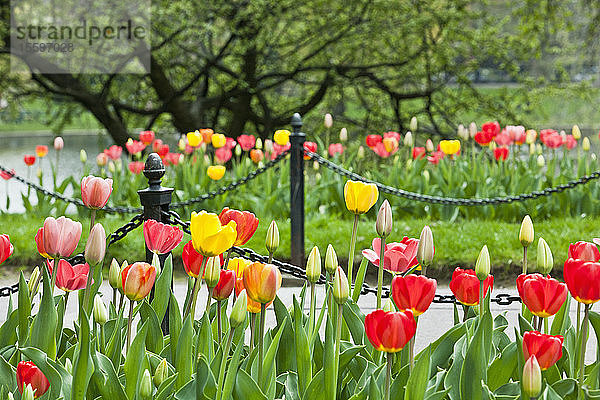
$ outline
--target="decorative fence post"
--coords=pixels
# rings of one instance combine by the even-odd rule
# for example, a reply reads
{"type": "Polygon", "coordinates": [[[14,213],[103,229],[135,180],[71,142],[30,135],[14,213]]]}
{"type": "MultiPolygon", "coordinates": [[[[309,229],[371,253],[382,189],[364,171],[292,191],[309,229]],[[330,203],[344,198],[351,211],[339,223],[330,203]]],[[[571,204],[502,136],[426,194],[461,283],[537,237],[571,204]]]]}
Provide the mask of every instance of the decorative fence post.
{"type": "MultiPolygon", "coordinates": [[[[162,211],[169,211],[169,205],[171,203],[173,188],[161,187],[161,180],[165,173],[165,168],[160,157],[157,153],[151,153],[146,160],[143,172],[144,176],[148,179],[149,188],[139,190],[138,193],[143,210],[143,216],[144,220],[153,219],[163,223],[162,211]]],[[[169,323],[168,316],[169,314],[168,309],[161,324],[162,330],[166,335],[169,331],[169,323]]],[[[152,263],[153,253],[146,247],[146,262],[152,263]]],[[[158,256],[162,267],[166,259],[170,253],[158,256]]],[[[173,287],[173,282],[171,282],[171,290],[173,287]]],[[[152,297],[155,291],[152,290],[152,297]]]]}
{"type": "Polygon", "coordinates": [[[291,144],[290,155],[290,208],[291,230],[291,263],[298,266],[303,266],[305,258],[304,237],[304,144],[306,136],[301,130],[303,125],[301,117],[299,113],[295,113],[291,120],[291,125],[293,129],[290,139],[291,144]]]}

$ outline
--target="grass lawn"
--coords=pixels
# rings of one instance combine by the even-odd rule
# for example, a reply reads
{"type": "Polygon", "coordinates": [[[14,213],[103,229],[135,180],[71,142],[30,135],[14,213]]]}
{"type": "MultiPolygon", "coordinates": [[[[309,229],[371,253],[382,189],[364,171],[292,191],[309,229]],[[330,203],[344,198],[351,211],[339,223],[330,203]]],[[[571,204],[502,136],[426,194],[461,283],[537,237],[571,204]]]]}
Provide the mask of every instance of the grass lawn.
{"type": "MultiPolygon", "coordinates": [[[[518,240],[519,224],[502,222],[470,220],[460,220],[453,223],[416,218],[395,221],[391,241],[400,241],[403,235],[417,238],[423,225],[429,224],[433,231],[436,251],[432,273],[444,280],[448,281],[455,266],[472,267],[482,246],[488,244],[494,271],[498,279],[513,280],[521,267],[522,249],[518,240]]],[[[529,250],[530,266],[535,267],[537,240],[542,235],[553,251],[557,276],[566,258],[569,243],[579,240],[589,240],[600,235],[600,218],[557,218],[551,220],[534,223],[536,240],[529,250]]],[[[10,215],[2,214],[0,218],[0,233],[8,233],[15,248],[13,255],[5,264],[29,270],[42,261],[37,254],[34,239],[37,229],[43,224],[43,216],[10,215]]],[[[318,245],[324,258],[327,244],[331,243],[337,251],[341,266],[346,264],[352,222],[348,220],[328,220],[324,215],[306,222],[306,254],[314,245],[318,245]]],[[[131,262],[144,259],[143,239],[140,228],[109,248],[109,257],[115,257],[121,261],[125,259],[131,262]]],[[[364,218],[360,221],[356,253],[369,246],[374,236],[374,221],[364,218]]],[[[281,243],[275,258],[284,260],[289,258],[289,221],[279,221],[281,243]]],[[[266,254],[263,243],[269,221],[261,221],[258,230],[247,246],[262,254],[266,254]]],[[[108,233],[114,231],[128,220],[114,216],[100,218],[108,233]]],[[[181,266],[180,256],[182,245],[175,252],[176,265],[181,266]]],[[[85,236],[76,250],[82,252],[85,244],[85,236]]],[[[86,219],[83,223],[86,237],[89,223],[86,219]]],[[[190,240],[190,236],[184,235],[184,241],[190,240]]],[[[355,256],[358,263],[361,257],[355,256]]]]}

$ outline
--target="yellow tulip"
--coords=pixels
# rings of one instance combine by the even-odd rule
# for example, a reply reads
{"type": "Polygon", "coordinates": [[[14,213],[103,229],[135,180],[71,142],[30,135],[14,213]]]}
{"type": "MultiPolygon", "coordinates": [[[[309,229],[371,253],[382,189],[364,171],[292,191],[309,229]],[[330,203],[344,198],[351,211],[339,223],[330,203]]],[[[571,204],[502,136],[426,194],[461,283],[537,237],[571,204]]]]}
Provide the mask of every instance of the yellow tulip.
{"type": "Polygon", "coordinates": [[[443,140],[441,141],[440,142],[440,147],[441,151],[447,155],[457,154],[460,150],[460,141],[458,140],[443,140]]]}
{"type": "Polygon", "coordinates": [[[236,276],[237,279],[241,279],[243,276],[244,271],[252,262],[248,260],[241,258],[232,258],[228,261],[227,268],[228,270],[232,270],[235,272],[236,276]]]}
{"type": "Polygon", "coordinates": [[[221,254],[232,247],[237,236],[236,225],[235,221],[230,221],[227,225],[222,226],[217,214],[205,212],[204,210],[199,213],[193,212],[191,216],[191,222],[190,227],[192,239],[192,244],[195,250],[206,257],[213,257],[221,254]]]}
{"type": "Polygon", "coordinates": [[[281,146],[286,146],[289,142],[289,137],[291,133],[290,131],[286,130],[276,130],[274,134],[274,139],[275,143],[281,146]]]}
{"type": "Polygon", "coordinates": [[[187,140],[189,145],[193,147],[197,147],[201,144],[203,139],[202,136],[198,130],[195,130],[197,131],[187,133],[187,140]]]}
{"type": "Polygon", "coordinates": [[[366,183],[358,181],[347,181],[344,188],[344,194],[346,205],[348,210],[356,214],[363,214],[369,211],[370,208],[377,202],[378,196],[378,190],[376,185],[371,183],[366,183]]]}
{"type": "Polygon", "coordinates": [[[207,170],[207,174],[211,179],[216,180],[220,180],[224,175],[226,170],[225,166],[217,165],[215,166],[209,166],[207,170]]]}
{"type": "Polygon", "coordinates": [[[211,138],[211,141],[214,148],[219,148],[223,147],[226,143],[226,139],[225,135],[221,134],[213,134],[211,138]]]}
{"type": "Polygon", "coordinates": [[[383,143],[385,148],[388,153],[392,153],[393,152],[397,149],[399,145],[397,140],[393,137],[388,137],[383,139],[383,143]]]}

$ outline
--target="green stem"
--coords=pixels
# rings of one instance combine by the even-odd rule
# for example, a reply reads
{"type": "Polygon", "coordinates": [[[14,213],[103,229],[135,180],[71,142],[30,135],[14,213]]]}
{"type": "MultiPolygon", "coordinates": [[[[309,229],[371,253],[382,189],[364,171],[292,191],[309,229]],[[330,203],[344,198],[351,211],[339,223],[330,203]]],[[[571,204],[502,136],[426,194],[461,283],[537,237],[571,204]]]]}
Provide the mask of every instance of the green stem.
{"type": "Polygon", "coordinates": [[[217,319],[218,335],[218,339],[219,345],[221,342],[222,332],[221,313],[222,312],[221,301],[217,301],[217,319]]]}
{"type": "Polygon", "coordinates": [[[543,318],[544,324],[544,333],[547,334],[548,334],[548,318],[543,318]]]}
{"type": "Polygon", "coordinates": [[[116,310],[117,304],[117,289],[115,288],[113,288],[112,298],[112,302],[116,310]]]}
{"type": "Polygon", "coordinates": [[[94,275],[93,265],[89,265],[89,269],[85,288],[84,289],[84,294],[83,307],[89,315],[90,312],[91,304],[89,304],[90,293],[91,291],[92,279],[93,273],[94,275]]]}
{"type": "Polygon", "coordinates": [[[213,288],[207,287],[208,289],[207,300],[205,309],[205,313],[207,314],[209,321],[210,319],[210,314],[209,316],[211,301],[212,296],[211,296],[213,288]]]}
{"type": "Polygon", "coordinates": [[[134,302],[133,300],[130,300],[130,306],[128,319],[127,334],[127,339],[126,352],[128,352],[130,346],[131,338],[131,334],[132,322],[133,316],[134,302]]]}
{"type": "Polygon", "coordinates": [[[259,331],[259,346],[258,369],[258,377],[259,387],[263,388],[263,376],[262,378],[263,370],[262,366],[263,362],[263,350],[264,332],[265,320],[266,308],[266,304],[262,303],[261,306],[260,324],[259,331]]]}
{"type": "Polygon", "coordinates": [[[91,209],[91,218],[90,227],[89,231],[91,232],[92,229],[95,224],[96,212],[98,210],[94,209],[91,209]]]}
{"type": "MultiPolygon", "coordinates": [[[[200,288],[200,283],[201,277],[199,276],[194,279],[196,280],[195,281],[194,286],[192,292],[192,296],[190,305],[189,310],[192,316],[192,322],[194,319],[195,315],[195,311],[198,293],[200,288]]],[[[203,257],[202,263],[201,266],[200,271],[203,272],[205,268],[207,263],[208,257],[203,257]]],[[[187,317],[187,312],[183,314],[187,317]]],[[[209,297],[210,299],[210,295],[209,293],[209,297]]]]}
{"type": "Polygon", "coordinates": [[[378,271],[378,275],[377,298],[377,309],[381,309],[382,305],[381,306],[382,296],[383,274],[383,269],[385,261],[384,258],[386,240],[385,236],[381,237],[380,248],[379,266],[378,271]]]}
{"type": "Polygon", "coordinates": [[[311,337],[312,339],[315,323],[316,304],[315,291],[315,286],[316,286],[314,282],[310,283],[311,294],[310,292],[311,298],[309,317],[308,328],[309,337],[311,337]]]}
{"type": "Polygon", "coordinates": [[[99,323],[100,335],[100,351],[103,355],[105,352],[105,335],[103,325],[100,325],[99,323]]]}
{"type": "Polygon", "coordinates": [[[223,383],[225,372],[226,361],[229,354],[231,345],[233,338],[234,333],[234,329],[232,329],[227,340],[223,354],[220,365],[218,380],[218,387],[217,400],[221,400],[223,387],[223,383]]]}
{"type": "Polygon", "coordinates": [[[576,326],[577,331],[577,335],[581,334],[580,333],[581,323],[581,307],[582,303],[577,302],[577,328],[576,326]]]}
{"type": "Polygon", "coordinates": [[[56,256],[54,259],[54,263],[52,272],[51,281],[51,291],[53,294],[53,292],[55,285],[57,273],[58,266],[60,261],[60,256],[56,256]]]}
{"type": "Polygon", "coordinates": [[[348,259],[348,280],[352,288],[353,286],[353,275],[352,273],[353,269],[354,255],[356,240],[358,225],[359,214],[355,214],[354,218],[352,235],[351,238],[349,254],[348,259]]]}
{"type": "Polygon", "coordinates": [[[483,281],[480,280],[479,300],[479,309],[480,319],[482,318],[484,310],[483,303],[483,281]]]}
{"type": "Polygon", "coordinates": [[[415,338],[414,336],[410,339],[409,344],[409,373],[412,372],[412,371],[414,367],[414,350],[415,342],[415,338]]]}
{"type": "Polygon", "coordinates": [[[522,272],[523,274],[527,274],[527,246],[524,246],[523,266],[522,272]]]}
{"type": "Polygon", "coordinates": [[[249,348],[251,353],[252,351],[254,346],[255,338],[256,315],[256,313],[252,313],[250,320],[250,343],[249,348]]]}
{"type": "Polygon", "coordinates": [[[269,252],[268,260],[268,264],[271,264],[273,259],[273,253],[271,252],[269,252]]]}
{"type": "Polygon", "coordinates": [[[584,380],[585,356],[588,323],[589,319],[589,313],[590,305],[586,303],[584,310],[584,318],[582,323],[581,332],[581,345],[580,349],[579,370],[579,398],[584,399],[582,387],[584,380]]]}
{"type": "Polygon", "coordinates": [[[391,377],[393,362],[393,358],[394,354],[392,353],[387,353],[387,366],[386,370],[385,391],[385,400],[389,400],[390,399],[391,377]]]}
{"type": "Polygon", "coordinates": [[[342,321],[343,305],[338,303],[338,313],[336,323],[335,349],[335,355],[334,367],[335,371],[334,376],[334,386],[336,395],[335,395],[333,400],[337,397],[337,385],[339,368],[340,348],[341,335],[342,321]]]}
{"type": "Polygon", "coordinates": [[[224,269],[227,269],[228,267],[228,262],[229,262],[232,251],[233,248],[230,248],[227,252],[226,257],[224,261],[224,269]]]}

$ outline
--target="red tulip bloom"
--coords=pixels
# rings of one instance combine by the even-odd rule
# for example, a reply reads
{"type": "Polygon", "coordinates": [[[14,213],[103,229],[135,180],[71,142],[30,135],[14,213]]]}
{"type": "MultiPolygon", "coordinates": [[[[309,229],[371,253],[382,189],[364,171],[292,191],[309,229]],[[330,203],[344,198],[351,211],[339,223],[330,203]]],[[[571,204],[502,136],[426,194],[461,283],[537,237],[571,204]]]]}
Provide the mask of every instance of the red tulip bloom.
{"type": "Polygon", "coordinates": [[[546,370],[554,365],[562,356],[563,336],[557,335],[556,336],[544,334],[536,331],[527,331],[523,336],[523,354],[526,361],[530,356],[535,355],[542,370],[546,370]]]}
{"type": "Polygon", "coordinates": [[[536,316],[545,318],[553,315],[557,313],[565,301],[567,294],[567,289],[566,285],[549,276],[545,277],[538,273],[533,274],[520,274],[516,282],[519,295],[529,310],[536,316]]]}
{"type": "Polygon", "coordinates": [[[113,181],[109,178],[104,179],[99,177],[91,176],[92,175],[82,178],[81,185],[81,194],[83,203],[89,208],[94,209],[99,209],[104,207],[108,201],[113,189],[112,185],[113,181]]]}
{"type": "Polygon", "coordinates": [[[427,157],[427,160],[431,163],[435,165],[439,164],[440,161],[445,157],[445,153],[444,153],[441,151],[436,151],[432,153],[431,154],[431,155],[427,157]]]}
{"type": "Polygon", "coordinates": [[[12,168],[10,172],[7,172],[3,170],[0,171],[0,177],[1,177],[5,180],[9,180],[14,177],[15,173],[15,170],[13,169],[12,168]]]}
{"type": "Polygon", "coordinates": [[[600,301],[600,263],[570,258],[565,261],[563,275],[568,289],[577,302],[587,304],[591,304],[600,301]]]}
{"type": "Polygon", "coordinates": [[[27,166],[31,166],[35,163],[36,159],[35,155],[25,155],[24,157],[24,161],[27,166]]]}
{"type": "Polygon", "coordinates": [[[390,150],[389,152],[388,150],[383,142],[379,143],[378,143],[373,147],[370,148],[379,156],[383,158],[388,158],[388,157],[396,152],[398,148],[398,144],[392,140],[395,145],[393,145],[390,150]]]}
{"type": "Polygon", "coordinates": [[[425,158],[426,154],[426,150],[425,147],[415,147],[413,148],[412,157],[414,159],[421,159],[425,158]]]}
{"type": "Polygon", "coordinates": [[[328,152],[331,157],[333,157],[337,155],[338,154],[343,154],[344,148],[342,144],[340,143],[333,143],[329,145],[328,152]]]}
{"type": "Polygon", "coordinates": [[[127,151],[131,154],[136,154],[141,152],[146,148],[146,144],[140,141],[130,139],[126,144],[127,151]]]}
{"type": "Polygon", "coordinates": [[[400,143],[402,139],[400,134],[398,132],[392,131],[388,131],[383,134],[383,138],[394,138],[398,144],[399,143],[400,143]]]}
{"type": "Polygon", "coordinates": [[[256,142],[256,138],[252,135],[244,134],[239,136],[238,135],[237,141],[240,145],[243,151],[248,151],[255,147],[256,142]]]}
{"type": "Polygon", "coordinates": [[[539,136],[541,141],[544,143],[546,142],[546,138],[550,137],[551,136],[558,135],[558,133],[556,130],[552,129],[541,129],[540,132],[539,136]]]}
{"type": "Polygon", "coordinates": [[[509,153],[509,149],[506,147],[498,147],[494,149],[494,156],[497,161],[501,161],[499,160],[505,161],[507,158],[509,153]]]}
{"type": "Polygon", "coordinates": [[[231,209],[225,207],[219,215],[219,220],[223,226],[227,225],[232,220],[236,222],[236,226],[237,236],[233,246],[240,246],[246,244],[256,231],[259,223],[259,221],[254,214],[248,211],[242,211],[231,209]]]}
{"type": "MultiPolygon", "coordinates": [[[[384,251],[384,263],[383,268],[394,273],[401,273],[406,271],[412,267],[418,264],[416,257],[419,240],[412,238],[404,237],[400,243],[394,242],[386,244],[384,251]]],[[[372,249],[366,249],[362,251],[363,256],[376,266],[379,266],[380,258],[380,254],[381,238],[375,238],[372,242],[372,249]]]]}
{"type": "Polygon", "coordinates": [[[110,159],[115,160],[116,160],[120,158],[122,153],[122,149],[121,147],[116,145],[113,145],[103,151],[103,153],[107,155],[110,159]]]}
{"type": "Polygon", "coordinates": [[[487,122],[482,125],[482,131],[488,133],[491,137],[492,139],[500,133],[500,127],[499,122],[496,121],[492,122],[487,122]]]}
{"type": "MultiPolygon", "coordinates": [[[[480,282],[476,275],[474,270],[464,270],[460,268],[456,268],[452,276],[449,286],[456,299],[463,304],[469,306],[473,306],[479,304],[479,296],[480,282]]],[[[493,276],[489,275],[483,282],[483,297],[487,295],[488,290],[491,292],[493,288],[493,276]]]]}
{"type": "Polygon", "coordinates": [[[486,146],[493,140],[493,136],[488,132],[486,131],[479,131],[481,132],[477,132],[474,136],[474,139],[479,145],[486,146]]]}
{"type": "Polygon", "coordinates": [[[568,252],[568,258],[586,261],[596,262],[600,261],[600,252],[596,244],[583,241],[579,241],[573,244],[570,244],[568,252]]]}
{"type": "Polygon", "coordinates": [[[383,351],[389,353],[395,353],[401,351],[410,340],[416,334],[416,323],[411,311],[399,312],[388,312],[378,309],[367,315],[365,319],[365,332],[372,345],[379,351],[383,351]]]}
{"type": "Polygon", "coordinates": [[[378,143],[382,143],[383,138],[382,137],[381,135],[371,134],[366,137],[366,145],[370,148],[371,148],[375,147],[378,143]]]}
{"type": "Polygon", "coordinates": [[[160,148],[163,144],[163,141],[160,139],[155,139],[152,143],[152,148],[153,152],[159,153],[158,152],[160,148]]]}
{"type": "Polygon", "coordinates": [[[411,274],[407,276],[395,276],[392,281],[391,286],[391,292],[394,302],[400,311],[411,310],[414,316],[418,316],[422,314],[428,309],[434,298],[437,286],[436,279],[427,278],[427,276],[411,274]]]}
{"type": "Polygon", "coordinates": [[[314,153],[318,152],[317,151],[317,145],[315,142],[306,141],[303,145],[305,151],[304,156],[304,160],[308,160],[311,158],[310,157],[306,155],[306,151],[314,153]]]}
{"type": "Polygon", "coordinates": [[[171,165],[178,165],[180,161],[184,160],[183,159],[183,155],[180,153],[173,153],[169,152],[164,156],[164,160],[163,160],[166,166],[171,165]]]}
{"type": "Polygon", "coordinates": [[[230,137],[226,137],[226,141],[224,147],[228,148],[229,150],[233,150],[237,144],[236,140],[230,137]]]}
{"type": "Polygon", "coordinates": [[[223,146],[215,150],[215,156],[219,162],[224,163],[228,162],[232,157],[233,154],[231,150],[227,147],[223,146]]]}
{"type": "Polygon", "coordinates": [[[48,380],[39,368],[31,361],[22,361],[17,364],[16,375],[17,385],[20,393],[22,394],[25,386],[30,385],[34,391],[34,398],[38,398],[44,395],[50,387],[50,384],[48,380]]]}
{"type": "Polygon", "coordinates": [[[151,131],[141,131],[139,134],[139,138],[142,143],[146,145],[147,145],[151,144],[154,140],[155,136],[155,133],[154,132],[150,130],[151,131]]]}
{"type": "Polygon", "coordinates": [[[235,271],[231,270],[221,270],[219,280],[217,286],[216,285],[212,292],[212,297],[218,301],[226,300],[231,294],[235,286],[236,280],[236,276],[235,271]]]}
{"type": "Polygon", "coordinates": [[[1,264],[9,258],[12,254],[14,250],[14,246],[11,243],[7,234],[4,234],[0,235],[0,264],[1,264]]]}
{"type": "Polygon", "coordinates": [[[166,156],[169,152],[170,148],[169,145],[165,144],[162,144],[157,150],[156,152],[161,158],[166,156]]]}
{"type": "Polygon", "coordinates": [[[35,236],[35,240],[38,252],[41,256],[46,258],[50,258],[50,257],[45,250],[44,243],[43,233],[44,231],[43,227],[39,228],[35,236]]]}
{"type": "Polygon", "coordinates": [[[165,224],[152,219],[144,221],[143,228],[143,234],[147,248],[151,251],[158,254],[165,254],[170,252],[179,245],[183,237],[183,231],[177,227],[165,224]]]}
{"type": "Polygon", "coordinates": [[[571,135],[567,135],[563,143],[566,148],[570,150],[576,147],[577,145],[577,140],[571,135]]]}
{"type": "MultiPolygon", "coordinates": [[[[61,259],[58,264],[58,268],[56,272],[56,287],[66,292],[69,292],[84,289],[86,286],[90,267],[87,263],[83,264],[71,265],[66,259],[61,259]]],[[[47,260],[48,271],[51,275],[54,267],[54,260],[47,260]]]]}
{"type": "MultiPolygon", "coordinates": [[[[183,246],[182,256],[185,272],[191,277],[197,278],[201,275],[204,279],[204,271],[200,271],[202,266],[203,256],[198,252],[194,248],[191,240],[183,246]]],[[[223,254],[219,254],[221,267],[223,264],[223,254]]]]}
{"type": "Polygon", "coordinates": [[[130,162],[128,165],[128,169],[133,173],[137,175],[138,175],[142,172],[143,172],[145,166],[144,162],[140,161],[133,161],[135,162],[130,162]]]}

